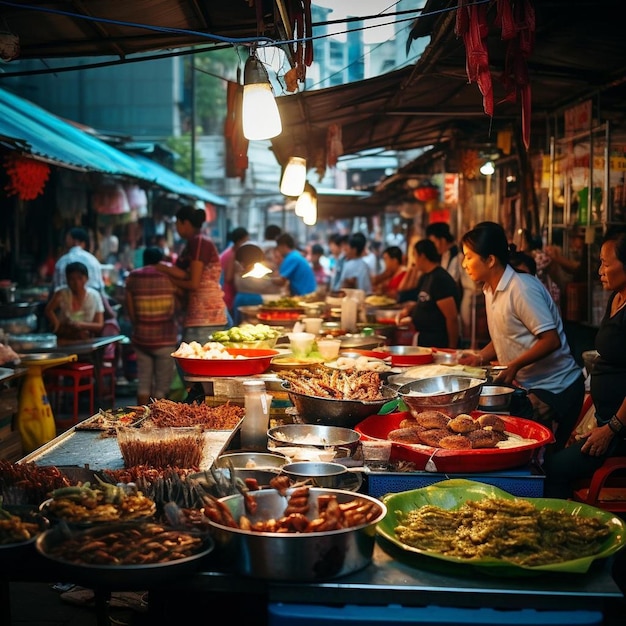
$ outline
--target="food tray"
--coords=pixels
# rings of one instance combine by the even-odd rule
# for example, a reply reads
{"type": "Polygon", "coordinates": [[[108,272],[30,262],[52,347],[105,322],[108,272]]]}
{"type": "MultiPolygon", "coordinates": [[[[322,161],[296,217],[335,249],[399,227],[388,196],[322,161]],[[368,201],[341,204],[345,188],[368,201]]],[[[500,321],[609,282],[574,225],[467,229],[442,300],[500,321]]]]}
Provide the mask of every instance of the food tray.
{"type": "Polygon", "coordinates": [[[232,355],[243,357],[230,359],[206,359],[196,358],[174,357],[186,375],[199,376],[249,376],[263,373],[269,368],[272,358],[280,354],[280,351],[272,349],[239,349],[231,348],[226,350],[232,355]]]}
{"type": "MultiPolygon", "coordinates": [[[[124,464],[116,437],[102,437],[101,431],[77,431],[72,428],[23,458],[20,462],[33,462],[43,466],[86,466],[95,471],[106,469],[124,469],[124,464]]],[[[234,436],[237,428],[230,430],[218,430],[204,431],[205,445],[200,470],[209,469],[215,459],[226,450],[234,436]]]]}
{"type": "Polygon", "coordinates": [[[626,525],[623,520],[609,512],[582,503],[566,500],[547,498],[530,498],[526,500],[540,510],[564,511],[570,515],[596,519],[609,525],[610,533],[605,539],[595,554],[570,560],[533,566],[520,564],[502,559],[491,557],[465,559],[407,545],[397,538],[394,529],[398,524],[398,512],[406,512],[430,505],[449,510],[457,509],[468,500],[479,501],[491,498],[514,500],[515,496],[492,485],[463,479],[448,480],[420,489],[387,495],[382,499],[387,507],[387,515],[377,526],[378,534],[397,546],[418,566],[421,560],[425,558],[446,562],[457,567],[470,567],[483,573],[498,576],[515,576],[553,572],[577,574],[586,573],[596,559],[606,558],[622,549],[626,543],[626,525]]]}
{"type": "Polygon", "coordinates": [[[110,410],[101,410],[97,413],[75,425],[76,430],[114,431],[118,426],[138,426],[149,415],[144,407],[128,407],[110,410]]]}
{"type": "MultiPolygon", "coordinates": [[[[397,442],[392,443],[391,460],[414,462],[417,470],[424,470],[429,461],[434,462],[433,471],[459,473],[492,471],[516,467],[528,464],[536,450],[553,441],[555,437],[548,428],[536,422],[527,419],[511,416],[499,415],[506,424],[506,431],[527,439],[536,440],[513,448],[499,448],[460,450],[441,449],[421,444],[405,444],[397,442]]],[[[409,412],[399,412],[386,415],[371,415],[353,427],[363,438],[386,439],[389,432],[400,427],[400,422],[409,416],[409,412]]],[[[477,417],[484,412],[472,412],[472,417],[477,417]]]]}
{"type": "Polygon", "coordinates": [[[87,530],[70,532],[62,525],[55,526],[39,535],[35,543],[36,548],[40,555],[54,562],[61,580],[70,580],[81,585],[111,588],[118,590],[133,589],[142,589],[174,580],[186,575],[190,575],[198,570],[202,561],[214,549],[214,543],[210,535],[203,536],[202,549],[193,555],[165,562],[139,565],[88,565],[73,563],[48,554],[51,549],[65,542],[71,537],[78,537],[86,543],[112,531],[126,532],[130,528],[135,528],[140,532],[143,524],[140,522],[135,525],[129,524],[120,525],[112,524],[87,530]]]}

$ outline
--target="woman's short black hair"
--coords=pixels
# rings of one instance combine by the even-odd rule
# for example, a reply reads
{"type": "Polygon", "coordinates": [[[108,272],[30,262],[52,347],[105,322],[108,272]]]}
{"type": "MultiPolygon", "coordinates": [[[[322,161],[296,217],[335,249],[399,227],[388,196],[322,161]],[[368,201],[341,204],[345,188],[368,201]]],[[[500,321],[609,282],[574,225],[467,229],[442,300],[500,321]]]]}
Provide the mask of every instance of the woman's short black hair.
{"type": "Polygon", "coordinates": [[[509,261],[509,244],[504,229],[500,224],[488,221],[484,221],[479,223],[472,229],[464,234],[461,240],[462,247],[467,247],[482,258],[485,259],[492,255],[498,259],[503,266],[507,265],[509,261]]]}
{"type": "Polygon", "coordinates": [[[387,255],[391,259],[395,259],[401,264],[403,260],[403,254],[401,248],[398,246],[389,246],[383,251],[383,255],[387,255]]]}
{"type": "Polygon", "coordinates": [[[190,222],[195,228],[199,229],[206,220],[206,213],[203,208],[202,210],[190,205],[185,205],[177,210],[176,216],[177,220],[186,221],[190,222]]]}
{"type": "Polygon", "coordinates": [[[66,266],[65,270],[66,278],[69,278],[70,275],[74,273],[78,273],[88,278],[89,274],[87,266],[81,262],[71,262],[66,266]]]}
{"type": "Polygon", "coordinates": [[[616,241],[615,249],[615,253],[618,260],[626,267],[626,226],[622,225],[617,225],[609,228],[603,238],[602,243],[609,241],[616,241]]]}
{"type": "Polygon", "coordinates": [[[417,241],[414,247],[416,254],[420,254],[425,256],[429,261],[437,263],[441,263],[441,256],[438,252],[434,243],[429,239],[423,239],[418,241],[417,241]]]}

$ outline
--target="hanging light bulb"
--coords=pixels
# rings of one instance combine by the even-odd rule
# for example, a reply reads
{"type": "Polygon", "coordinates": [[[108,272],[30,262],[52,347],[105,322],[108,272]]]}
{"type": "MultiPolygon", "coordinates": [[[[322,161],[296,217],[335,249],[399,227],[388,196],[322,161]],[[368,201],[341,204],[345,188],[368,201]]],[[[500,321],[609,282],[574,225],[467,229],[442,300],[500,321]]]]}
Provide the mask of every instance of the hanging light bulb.
{"type": "Polygon", "coordinates": [[[486,161],[480,168],[480,173],[485,176],[489,176],[494,174],[495,172],[495,167],[493,161],[486,161]]]}
{"type": "Polygon", "coordinates": [[[241,278],[246,278],[250,277],[255,278],[262,278],[268,274],[272,273],[272,270],[262,263],[256,262],[253,266],[251,270],[243,274],[241,278]]]}
{"type": "Polygon", "coordinates": [[[256,140],[269,139],[276,136],[282,132],[282,125],[277,105],[267,72],[261,61],[252,53],[247,60],[244,69],[244,80],[242,114],[243,135],[249,140],[256,140]]]}
{"type": "Polygon", "coordinates": [[[299,157],[290,157],[282,177],[280,187],[280,192],[286,196],[298,197],[303,193],[306,181],[306,159],[299,157]]]}
{"type": "Polygon", "coordinates": [[[317,193],[315,188],[307,182],[304,190],[297,200],[295,212],[302,218],[304,223],[311,226],[316,224],[317,218],[317,193]]]}
{"type": "Polygon", "coordinates": [[[313,202],[317,203],[317,195],[314,187],[307,182],[306,181],[304,189],[297,199],[295,206],[295,215],[303,218],[306,214],[313,202]]]}
{"type": "Polygon", "coordinates": [[[317,202],[311,204],[304,216],[302,218],[305,225],[312,226],[316,224],[317,220],[317,202]]]}

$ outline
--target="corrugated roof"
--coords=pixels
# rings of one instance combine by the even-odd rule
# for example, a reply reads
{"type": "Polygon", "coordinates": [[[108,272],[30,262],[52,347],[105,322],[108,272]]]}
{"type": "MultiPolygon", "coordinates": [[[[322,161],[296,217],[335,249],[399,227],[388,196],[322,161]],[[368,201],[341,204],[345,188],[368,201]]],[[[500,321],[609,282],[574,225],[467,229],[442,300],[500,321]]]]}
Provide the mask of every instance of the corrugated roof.
{"type": "Polygon", "coordinates": [[[185,179],[172,171],[147,158],[126,154],[33,103],[0,88],[0,135],[4,144],[27,155],[62,167],[82,171],[93,171],[109,175],[133,178],[164,188],[173,193],[220,205],[227,205],[226,200],[185,179]]]}

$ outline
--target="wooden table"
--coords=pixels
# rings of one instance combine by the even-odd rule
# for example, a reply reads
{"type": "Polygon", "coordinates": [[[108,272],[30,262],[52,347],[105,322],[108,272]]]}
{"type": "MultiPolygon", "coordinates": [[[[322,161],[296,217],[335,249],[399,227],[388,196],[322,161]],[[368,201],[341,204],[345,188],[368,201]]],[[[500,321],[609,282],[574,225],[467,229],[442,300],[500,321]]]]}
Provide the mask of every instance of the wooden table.
{"type": "Polygon", "coordinates": [[[101,373],[103,365],[105,348],[111,344],[120,342],[126,340],[126,335],[112,335],[83,340],[59,340],[57,346],[54,351],[69,354],[75,354],[80,358],[81,357],[94,364],[95,390],[95,401],[98,408],[102,408],[102,378],[101,373]]]}

